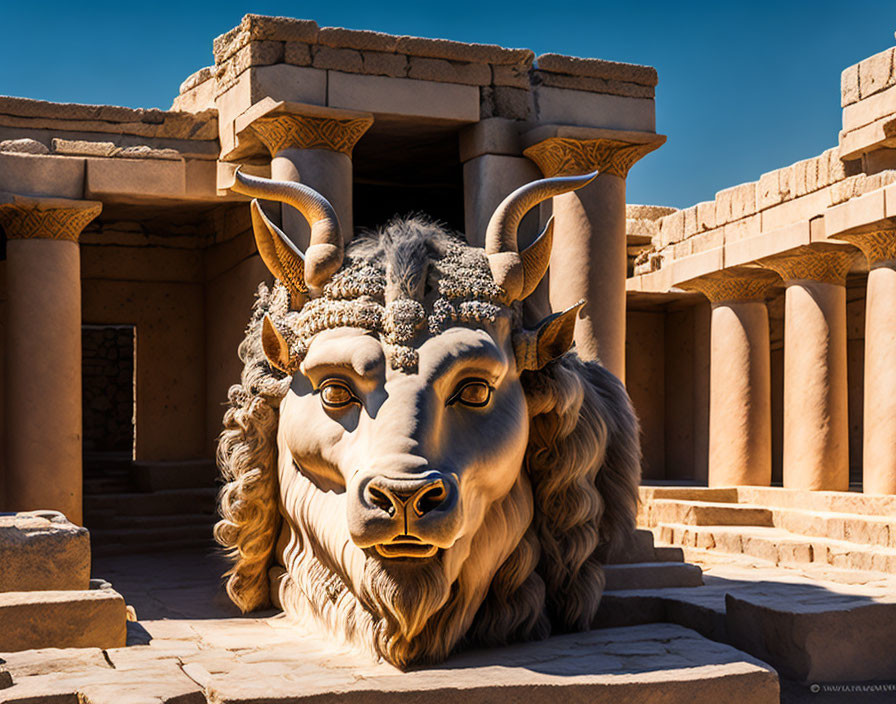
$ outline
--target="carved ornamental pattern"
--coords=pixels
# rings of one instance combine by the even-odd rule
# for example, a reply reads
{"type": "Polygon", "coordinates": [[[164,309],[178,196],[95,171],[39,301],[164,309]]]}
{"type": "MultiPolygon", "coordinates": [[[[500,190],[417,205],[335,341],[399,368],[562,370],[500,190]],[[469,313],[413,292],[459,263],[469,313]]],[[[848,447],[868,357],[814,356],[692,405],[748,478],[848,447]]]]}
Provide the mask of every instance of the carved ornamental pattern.
{"type": "Polygon", "coordinates": [[[861,250],[872,267],[880,264],[896,262],[896,228],[882,229],[861,233],[838,235],[836,239],[843,239],[861,250]]]}
{"type": "Polygon", "coordinates": [[[581,175],[596,170],[623,178],[627,177],[629,169],[640,159],[655,148],[655,144],[641,144],[609,139],[594,139],[584,140],[557,137],[544,140],[524,150],[523,154],[538,165],[545,177],[581,175]]]}
{"type": "Polygon", "coordinates": [[[857,254],[854,250],[842,249],[816,249],[806,246],[797,249],[792,253],[761,260],[759,264],[776,272],[787,282],[802,280],[812,281],[837,285],[844,285],[847,274],[851,268],[857,254]]]}
{"type": "Polygon", "coordinates": [[[689,281],[680,285],[682,289],[699,291],[704,294],[712,304],[758,301],[764,301],[768,289],[774,285],[781,283],[780,278],[771,271],[758,269],[753,272],[741,274],[731,274],[723,272],[689,281]]]}
{"type": "Polygon", "coordinates": [[[0,222],[8,239],[47,239],[77,242],[83,228],[101,212],[102,204],[98,203],[68,207],[45,206],[36,201],[32,202],[0,204],[0,222]]]}
{"type": "Polygon", "coordinates": [[[373,121],[372,117],[344,118],[329,118],[323,117],[281,114],[273,116],[260,118],[252,124],[252,128],[273,156],[285,149],[292,148],[311,149],[315,148],[326,149],[351,156],[356,143],[370,127],[373,121]]]}

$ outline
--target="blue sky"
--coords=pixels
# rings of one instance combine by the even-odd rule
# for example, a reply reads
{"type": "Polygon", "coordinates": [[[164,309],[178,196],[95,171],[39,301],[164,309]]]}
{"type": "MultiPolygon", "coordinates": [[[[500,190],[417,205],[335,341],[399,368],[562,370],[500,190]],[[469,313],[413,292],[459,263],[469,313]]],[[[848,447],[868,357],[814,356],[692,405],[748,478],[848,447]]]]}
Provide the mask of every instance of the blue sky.
{"type": "Polygon", "coordinates": [[[761,173],[815,155],[836,144],[840,125],[839,84],[841,69],[895,44],[896,4],[893,0],[844,0],[717,2],[557,1],[537,3],[477,0],[436,3],[381,0],[314,3],[233,1],[80,2],[53,0],[25,2],[1,1],[4,30],[0,46],[0,94],[59,101],[168,108],[183,78],[212,61],[211,39],[235,25],[246,12],[310,18],[321,24],[486,43],[653,65],[660,71],[657,93],[657,130],[669,136],[667,144],[634,167],[629,177],[629,201],[684,206],[712,198],[722,188],[758,178],[761,173]]]}

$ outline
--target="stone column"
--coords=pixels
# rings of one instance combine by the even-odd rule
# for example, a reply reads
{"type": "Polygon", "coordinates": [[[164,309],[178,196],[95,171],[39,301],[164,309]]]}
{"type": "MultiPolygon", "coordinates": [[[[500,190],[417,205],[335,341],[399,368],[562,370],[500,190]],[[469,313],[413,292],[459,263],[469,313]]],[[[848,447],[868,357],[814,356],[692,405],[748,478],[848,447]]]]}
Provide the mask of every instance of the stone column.
{"type": "Polygon", "coordinates": [[[867,493],[896,494],[896,227],[862,233],[837,236],[862,250],[870,265],[867,283],[865,317],[863,442],[863,491],[867,493]]]}
{"type": "MultiPolygon", "coordinates": [[[[311,106],[283,103],[251,122],[251,129],[272,155],[271,176],[276,180],[300,182],[318,191],[332,204],[339,219],[346,243],[351,239],[353,232],[352,201],[352,151],[357,142],[374,122],[371,114],[311,106]]],[[[284,205],[282,209],[282,228],[303,252],[309,246],[310,230],[305,220],[294,208],[284,205]]]]}
{"type": "Polygon", "coordinates": [[[599,169],[600,175],[588,185],[574,192],[555,197],[552,204],[555,221],[555,234],[549,273],[549,291],[551,306],[554,311],[565,309],[584,298],[587,302],[577,321],[574,336],[576,349],[581,358],[599,361],[624,382],[625,368],[626,256],[625,180],[631,165],[658,146],[657,142],[635,143],[606,138],[582,139],[551,137],[528,147],[523,153],[538,165],[545,177],[579,175],[599,169]]]}
{"type": "Polygon", "coordinates": [[[6,367],[7,391],[7,502],[11,510],[55,509],[62,512],[74,523],[82,523],[81,285],[78,238],[84,226],[97,216],[102,208],[99,202],[12,197],[11,202],[0,203],[0,222],[7,236],[8,312],[6,367]]]}
{"type": "Polygon", "coordinates": [[[774,273],[761,269],[737,268],[687,282],[681,288],[694,289],[706,294],[711,304],[710,401],[708,486],[770,485],[772,468],[769,322],[765,299],[768,288],[781,280],[774,273]]]}
{"type": "Polygon", "coordinates": [[[849,487],[847,367],[845,278],[857,253],[851,248],[816,245],[800,247],[785,255],[763,260],[759,264],[773,270],[783,278],[787,287],[785,297],[783,478],[785,488],[846,491],[849,487]]]}

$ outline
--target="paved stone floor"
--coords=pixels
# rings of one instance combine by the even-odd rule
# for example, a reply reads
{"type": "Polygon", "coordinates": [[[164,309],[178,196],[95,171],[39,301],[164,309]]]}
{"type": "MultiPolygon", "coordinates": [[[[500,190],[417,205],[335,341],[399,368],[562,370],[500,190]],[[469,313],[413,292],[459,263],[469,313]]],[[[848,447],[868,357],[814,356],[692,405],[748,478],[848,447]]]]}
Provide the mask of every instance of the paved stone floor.
{"type": "MultiPolygon", "coordinates": [[[[50,650],[0,654],[15,684],[0,691],[0,702],[12,704],[181,704],[321,701],[358,702],[421,701],[435,696],[450,702],[462,696],[464,703],[505,701],[554,702],[559,696],[572,702],[759,702],[771,704],[780,701],[774,672],[760,661],[676,623],[649,623],[558,637],[546,642],[456,656],[443,666],[406,674],[301,632],[273,612],[243,616],[228,602],[219,578],[226,565],[219,555],[203,552],[105,557],[94,561],[93,576],[108,579],[134,609],[139,620],[129,624],[128,647],[107,650],[91,649],[50,650]]],[[[838,592],[805,584],[805,578],[784,574],[759,575],[740,566],[709,568],[705,587],[661,590],[666,597],[673,592],[678,603],[697,607],[691,616],[698,621],[724,607],[726,592],[780,599],[784,593],[816,604],[852,598],[874,598],[866,591],[885,589],[879,585],[837,585],[838,592]]],[[[782,682],[784,703],[856,701],[869,704],[895,700],[889,697],[813,693],[805,686],[782,682]]],[[[608,593],[607,607],[632,609],[631,592],[608,593]]]]}

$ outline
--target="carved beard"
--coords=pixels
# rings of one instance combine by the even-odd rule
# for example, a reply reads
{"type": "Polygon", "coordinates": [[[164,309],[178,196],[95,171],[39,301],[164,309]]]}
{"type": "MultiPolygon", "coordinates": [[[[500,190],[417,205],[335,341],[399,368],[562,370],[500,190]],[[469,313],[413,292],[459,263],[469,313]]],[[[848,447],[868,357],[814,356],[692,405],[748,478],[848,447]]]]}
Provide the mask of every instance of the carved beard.
{"type": "Polygon", "coordinates": [[[443,570],[440,555],[421,563],[408,561],[384,561],[370,556],[366,559],[359,598],[369,610],[379,616],[374,627],[375,646],[377,651],[389,661],[399,666],[405,666],[431,649],[426,637],[432,633],[423,631],[436,614],[448,601],[452,590],[443,570]]]}

